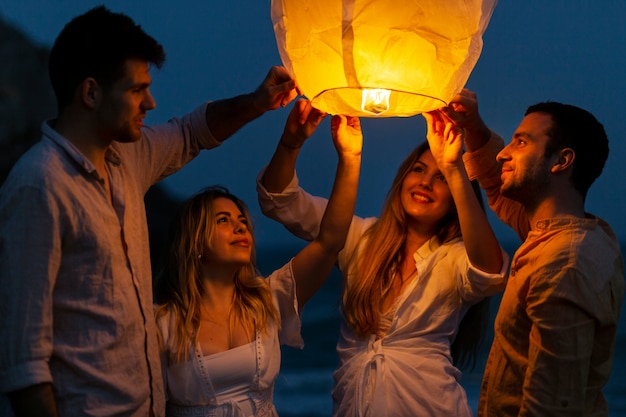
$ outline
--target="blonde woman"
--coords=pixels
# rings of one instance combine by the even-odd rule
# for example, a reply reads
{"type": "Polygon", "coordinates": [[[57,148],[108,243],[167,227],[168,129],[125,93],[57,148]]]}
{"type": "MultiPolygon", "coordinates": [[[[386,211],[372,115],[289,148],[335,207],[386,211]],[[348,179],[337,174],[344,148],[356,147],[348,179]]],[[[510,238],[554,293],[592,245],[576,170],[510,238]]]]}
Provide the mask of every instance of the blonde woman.
{"type": "MultiPolygon", "coordinates": [[[[359,172],[362,139],[358,118],[334,116],[331,123],[331,132],[339,158],[335,182],[329,203],[322,220],[319,235],[286,264],[266,278],[260,277],[255,266],[254,237],[246,205],[222,187],[211,187],[191,198],[183,208],[175,223],[166,264],[158,284],[156,317],[161,338],[163,369],[166,387],[168,416],[210,415],[221,416],[277,416],[272,400],[274,383],[280,368],[280,343],[302,348],[299,314],[303,306],[328,276],[344,243],[354,209],[359,172]]],[[[315,130],[324,115],[311,107],[308,102],[301,100],[294,105],[278,147],[290,146],[315,130]]]]}
{"type": "MultiPolygon", "coordinates": [[[[443,416],[470,417],[472,413],[460,380],[460,365],[474,359],[487,323],[487,297],[504,290],[508,257],[498,244],[477,196],[477,191],[468,178],[461,159],[463,136],[438,112],[425,115],[428,123],[428,141],[417,147],[400,166],[379,219],[353,217],[345,247],[337,258],[344,277],[341,332],[337,348],[340,363],[334,374],[333,406],[336,417],[367,416],[443,416]]],[[[294,170],[298,149],[278,149],[268,167],[260,174],[258,183],[259,199],[264,213],[280,222],[297,235],[306,239],[315,239],[326,200],[308,194],[298,186],[294,170]]]]}

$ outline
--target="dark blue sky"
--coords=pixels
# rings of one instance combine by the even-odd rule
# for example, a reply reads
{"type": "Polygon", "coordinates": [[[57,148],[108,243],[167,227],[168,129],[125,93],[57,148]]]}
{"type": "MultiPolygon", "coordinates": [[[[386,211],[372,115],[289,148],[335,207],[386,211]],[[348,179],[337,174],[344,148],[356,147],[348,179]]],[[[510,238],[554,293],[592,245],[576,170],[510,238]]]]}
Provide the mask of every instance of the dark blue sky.
{"type": "MultiPolygon", "coordinates": [[[[481,112],[487,123],[508,141],[529,104],[546,100],[562,101],[588,109],[604,124],[610,140],[611,154],[604,173],[592,188],[588,197],[587,210],[609,221],[622,239],[626,238],[626,185],[623,165],[626,152],[625,126],[626,58],[626,0],[606,0],[595,2],[585,0],[527,0],[523,1],[499,1],[485,34],[483,52],[466,86],[478,93],[481,112]]],[[[153,73],[153,91],[158,107],[149,115],[148,122],[154,124],[185,113],[206,100],[227,97],[250,91],[257,87],[271,66],[280,64],[269,12],[269,1],[253,0],[172,2],[163,0],[105,1],[79,0],[2,0],[0,14],[39,43],[50,46],[63,25],[71,18],[98,4],[105,4],[111,9],[129,14],[149,33],[164,45],[169,57],[163,69],[153,73]]],[[[208,184],[221,183],[247,201],[255,218],[259,244],[292,242],[293,238],[279,226],[261,216],[257,208],[255,188],[255,175],[269,159],[280,134],[289,109],[281,109],[266,115],[245,127],[219,149],[206,152],[179,173],[164,181],[168,189],[184,198],[208,184]]],[[[421,115],[410,118],[362,120],[365,137],[362,179],[356,213],[363,216],[377,215],[397,167],[405,156],[426,135],[421,115]]],[[[328,195],[334,174],[335,158],[326,120],[303,151],[297,167],[302,183],[310,192],[328,195]]],[[[515,240],[514,235],[491,216],[498,235],[503,241],[515,240]]]]}

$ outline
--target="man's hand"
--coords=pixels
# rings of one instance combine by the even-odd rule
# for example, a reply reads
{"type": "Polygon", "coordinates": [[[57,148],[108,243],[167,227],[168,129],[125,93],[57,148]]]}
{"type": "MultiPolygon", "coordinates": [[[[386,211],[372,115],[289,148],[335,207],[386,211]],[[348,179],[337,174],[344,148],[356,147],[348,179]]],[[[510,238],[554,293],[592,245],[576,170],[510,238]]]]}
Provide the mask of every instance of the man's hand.
{"type": "Polygon", "coordinates": [[[270,70],[261,84],[253,94],[253,99],[256,106],[263,112],[275,109],[279,107],[284,107],[299,95],[299,90],[295,81],[284,67],[274,66],[270,70]]]}
{"type": "Polygon", "coordinates": [[[478,109],[478,101],[475,93],[467,89],[463,89],[460,93],[455,96],[447,107],[442,108],[441,111],[449,120],[457,126],[465,130],[465,143],[468,151],[472,151],[477,149],[484,145],[490,136],[490,131],[480,116],[478,109]]]}

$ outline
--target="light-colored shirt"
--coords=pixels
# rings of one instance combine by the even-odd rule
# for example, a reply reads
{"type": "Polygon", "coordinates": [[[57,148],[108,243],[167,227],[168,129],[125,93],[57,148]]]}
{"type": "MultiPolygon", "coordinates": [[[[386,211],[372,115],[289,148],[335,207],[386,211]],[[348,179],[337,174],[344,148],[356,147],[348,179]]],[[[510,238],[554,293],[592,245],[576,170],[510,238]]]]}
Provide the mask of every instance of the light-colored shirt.
{"type": "MultiPolygon", "coordinates": [[[[265,332],[257,330],[252,346],[254,355],[251,359],[253,369],[248,380],[238,382],[236,386],[225,386],[216,374],[218,370],[214,368],[215,374],[207,366],[207,357],[203,357],[198,346],[191,348],[189,359],[183,362],[172,362],[172,339],[170,335],[176,323],[173,316],[169,314],[160,317],[157,323],[163,342],[162,355],[164,379],[167,393],[167,417],[199,416],[232,417],[278,417],[273,402],[274,383],[279,373],[281,357],[280,344],[286,344],[293,347],[302,348],[301,325],[291,262],[281,268],[273,272],[267,279],[280,319],[280,330],[275,323],[271,322],[265,332]]],[[[231,375],[233,367],[238,368],[242,362],[250,362],[248,358],[240,356],[250,350],[245,346],[219,353],[220,366],[231,375]]]]}
{"type": "MultiPolygon", "coordinates": [[[[404,290],[395,308],[389,329],[382,338],[372,335],[368,338],[359,338],[342,318],[338,348],[339,364],[334,374],[333,412],[336,417],[369,416],[442,416],[471,417],[472,413],[463,388],[460,383],[461,373],[452,363],[450,348],[456,336],[459,324],[470,306],[488,296],[503,291],[508,261],[508,255],[502,250],[504,262],[499,274],[487,274],[473,267],[469,261],[462,239],[439,245],[434,237],[417,250],[413,256],[417,270],[417,277],[404,290]]],[[[280,194],[270,194],[257,182],[258,197],[263,213],[283,224],[300,237],[309,239],[316,235],[326,203],[325,199],[312,196],[298,187],[296,174],[290,185],[280,194]]],[[[346,285],[352,285],[356,268],[354,252],[363,249],[363,234],[377,219],[354,216],[344,249],[340,252],[338,262],[346,285]]]]}
{"type": "Polygon", "coordinates": [[[61,416],[147,416],[150,409],[158,416],[163,416],[165,403],[152,300],[152,280],[144,196],[151,185],[179,169],[198,154],[202,148],[211,148],[219,145],[208,130],[204,105],[181,119],[173,119],[164,125],[144,128],[141,139],[134,143],[112,143],[106,155],[106,168],[109,174],[113,205],[108,202],[103,181],[92,164],[68,141],[51,128],[48,122],[43,123],[43,138],[18,161],[0,191],[0,368],[0,392],[6,393],[41,383],[52,383],[59,412],[61,416]]]}
{"type": "Polygon", "coordinates": [[[489,142],[479,150],[464,155],[465,163],[471,178],[477,178],[485,190],[490,205],[499,217],[513,228],[524,241],[513,257],[510,275],[495,322],[495,335],[486,366],[479,401],[479,416],[608,416],[608,408],[601,390],[608,380],[611,372],[618,320],[624,293],[623,259],[617,238],[607,223],[591,215],[581,219],[557,218],[540,220],[532,230],[521,205],[500,195],[500,171],[495,156],[503,146],[503,140],[493,133],[489,142]]]}

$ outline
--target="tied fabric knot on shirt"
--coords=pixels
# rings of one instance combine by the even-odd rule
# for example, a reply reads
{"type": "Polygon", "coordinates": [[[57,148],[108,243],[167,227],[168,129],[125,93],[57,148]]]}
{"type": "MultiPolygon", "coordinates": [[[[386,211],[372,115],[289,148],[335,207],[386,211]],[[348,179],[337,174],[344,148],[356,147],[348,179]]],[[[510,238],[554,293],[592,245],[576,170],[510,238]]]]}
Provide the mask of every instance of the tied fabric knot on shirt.
{"type": "Polygon", "coordinates": [[[387,417],[386,408],[384,403],[386,399],[385,388],[383,383],[384,369],[384,352],[382,340],[373,334],[370,337],[363,368],[359,372],[357,379],[357,386],[355,406],[357,409],[355,414],[359,417],[387,417]]]}
{"type": "Polygon", "coordinates": [[[239,403],[232,400],[228,400],[221,405],[221,408],[225,411],[224,413],[224,417],[245,417],[245,416],[242,409],[240,408],[239,403]]]}

